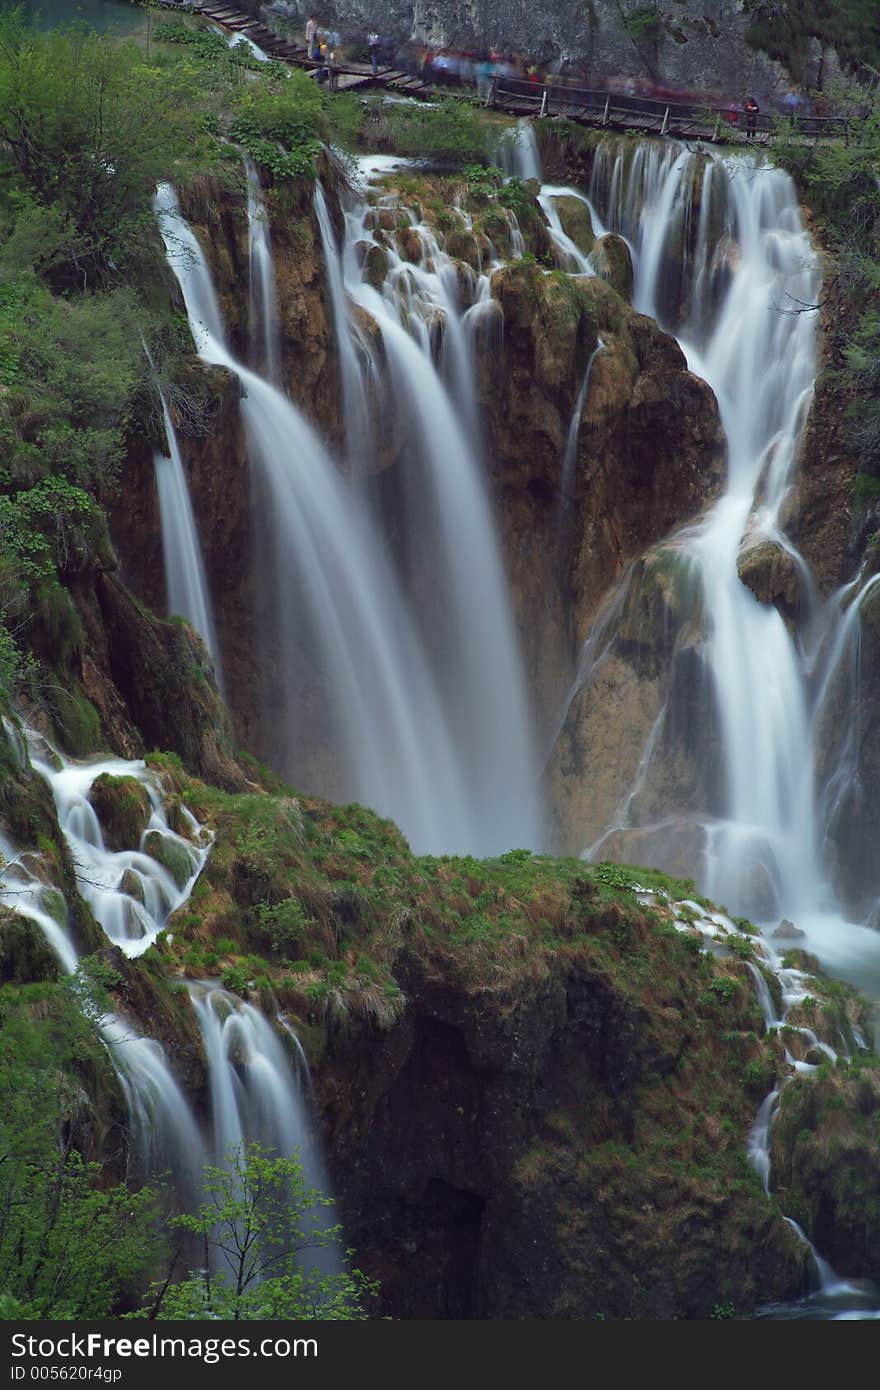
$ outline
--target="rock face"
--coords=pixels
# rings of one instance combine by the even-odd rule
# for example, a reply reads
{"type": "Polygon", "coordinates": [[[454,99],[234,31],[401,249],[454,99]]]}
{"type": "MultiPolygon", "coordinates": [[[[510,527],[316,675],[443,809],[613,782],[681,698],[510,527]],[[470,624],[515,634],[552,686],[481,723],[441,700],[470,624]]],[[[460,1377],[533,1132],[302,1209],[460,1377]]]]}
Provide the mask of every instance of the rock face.
{"type": "Polygon", "coordinates": [[[539,708],[560,710],[574,674],[574,662],[600,604],[630,561],[710,502],[721,489],[724,445],[715,398],[706,384],[688,372],[682,350],[649,319],[634,312],[602,279],[577,280],[544,275],[537,267],[516,263],[493,276],[492,290],[504,317],[503,371],[490,341],[478,358],[480,398],[486,413],[505,549],[521,636],[539,708]],[[572,420],[591,358],[589,386],[571,445],[572,420]]]}
{"type": "MultiPolygon", "coordinates": [[[[622,5],[603,0],[586,5],[570,0],[553,0],[539,7],[512,6],[503,0],[340,0],[325,10],[326,15],[392,34],[443,45],[471,47],[482,43],[547,61],[563,59],[593,71],[661,77],[706,91],[767,93],[787,77],[779,65],[751,48],[746,39],[754,7],[740,0],[687,0],[648,6],[626,0],[622,5]]],[[[298,2],[297,12],[304,17],[309,8],[298,2]]]]}
{"type": "Polygon", "coordinates": [[[848,1277],[876,1279],[880,1266],[880,1149],[877,1120],[880,1109],[880,1071],[876,1066],[832,1068],[825,1066],[812,1078],[782,1091],[780,1112],[772,1130],[772,1160],[778,1186],[784,1187],[792,1211],[833,1267],[846,1269],[848,1277]]]}

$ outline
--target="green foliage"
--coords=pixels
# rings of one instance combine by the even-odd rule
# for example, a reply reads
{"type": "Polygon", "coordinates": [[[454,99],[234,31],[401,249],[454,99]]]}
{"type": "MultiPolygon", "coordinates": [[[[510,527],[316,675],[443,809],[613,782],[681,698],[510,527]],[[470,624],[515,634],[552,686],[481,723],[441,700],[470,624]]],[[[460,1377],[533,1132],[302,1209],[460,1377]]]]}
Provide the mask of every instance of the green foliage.
{"type": "Polygon", "coordinates": [[[736,1317],[736,1311],[734,1303],[730,1300],[726,1300],[715,1304],[710,1315],[711,1319],[732,1319],[736,1317]]]}
{"type": "Polygon", "coordinates": [[[880,220],[880,189],[876,176],[880,161],[880,106],[873,91],[852,85],[835,94],[837,107],[850,111],[848,140],[817,143],[807,149],[798,141],[790,123],[783,123],[773,146],[773,157],[792,171],[804,189],[807,199],[819,215],[832,253],[830,270],[837,297],[852,317],[840,334],[844,382],[853,398],[847,414],[847,430],[858,468],[854,498],[856,511],[864,513],[874,501],[874,490],[868,479],[880,477],[880,244],[876,235],[880,220]]]}
{"type": "Polygon", "coordinates": [[[739,990],[737,981],[728,976],[718,976],[710,981],[708,988],[716,998],[727,1002],[736,996],[739,990]]]}
{"type": "Polygon", "coordinates": [[[221,978],[224,988],[243,997],[247,996],[250,986],[251,974],[247,967],[241,963],[225,968],[221,978]]]}
{"type": "Polygon", "coordinates": [[[308,1187],[299,1156],[281,1157],[255,1143],[229,1150],[226,1168],[206,1167],[203,1185],[205,1199],[197,1213],[175,1217],[171,1225],[196,1237],[205,1254],[204,1267],[179,1284],[153,1285],[140,1315],[166,1319],[277,1320],[299,1319],[358,1320],[368,1317],[367,1303],[377,1290],[358,1269],[323,1274],[307,1253],[338,1245],[342,1228],[328,1223],[332,1199],[308,1187]]]}
{"type": "Polygon", "coordinates": [[[139,47],[81,29],[42,31],[28,27],[19,11],[0,15],[0,161],[32,201],[31,208],[54,208],[51,227],[44,221],[38,237],[55,232],[53,256],[64,250],[70,284],[127,257],[130,240],[139,238],[149,212],[149,197],[158,180],[170,174],[174,158],[187,152],[193,131],[191,86],[182,67],[162,71],[146,63],[139,47]]]}
{"type": "Polygon", "coordinates": [[[100,1163],[86,1161],[74,1136],[83,1130],[81,1074],[101,1079],[107,1095],[113,1084],[95,1022],[96,1008],[92,986],[82,979],[55,985],[8,986],[0,990],[0,1242],[0,1286],[9,1301],[9,1315],[22,1318],[101,1318],[111,1314],[121,1294],[143,1275],[157,1251],[157,1206],[155,1193],[147,1187],[136,1193],[122,1184],[108,1185],[100,1163]]]}
{"type": "Polygon", "coordinates": [[[273,951],[284,958],[295,959],[300,952],[314,923],[306,914],[300,901],[292,897],[274,905],[260,904],[257,911],[258,929],[269,938],[273,951]]]}
{"type": "Polygon", "coordinates": [[[606,887],[630,892],[634,886],[634,881],[631,871],[623,866],[608,862],[602,862],[596,866],[593,872],[593,877],[606,887]]]}
{"type": "Polygon", "coordinates": [[[662,19],[656,4],[650,5],[641,5],[623,16],[623,27],[628,36],[637,42],[643,39],[654,39],[659,35],[662,25],[662,19]]]}
{"type": "Polygon", "coordinates": [[[394,149],[401,154],[429,160],[433,159],[446,160],[470,166],[486,163],[486,139],[477,108],[463,99],[447,98],[435,106],[396,106],[388,113],[387,122],[394,149]]]}
{"type": "Polygon", "coordinates": [[[802,80],[811,48],[811,39],[818,38],[822,44],[833,46],[845,61],[877,65],[880,48],[880,20],[875,0],[835,0],[832,5],[825,0],[746,0],[744,8],[752,17],[747,36],[751,45],[784,62],[797,80],[802,80]]]}
{"type": "Polygon", "coordinates": [[[515,214],[518,219],[524,218],[533,210],[534,200],[525,181],[514,175],[502,186],[498,193],[498,202],[515,214]]]}
{"type": "Polygon", "coordinates": [[[291,180],[304,176],[315,177],[316,159],[320,151],[319,135],[321,112],[321,93],[315,84],[301,72],[295,72],[275,89],[264,86],[243,93],[238,103],[230,128],[230,137],[244,148],[279,180],[291,180]]]}
{"type": "Polygon", "coordinates": [[[733,953],[740,958],[746,960],[751,960],[754,956],[754,950],[751,941],[730,934],[726,939],[726,944],[733,953]]]}

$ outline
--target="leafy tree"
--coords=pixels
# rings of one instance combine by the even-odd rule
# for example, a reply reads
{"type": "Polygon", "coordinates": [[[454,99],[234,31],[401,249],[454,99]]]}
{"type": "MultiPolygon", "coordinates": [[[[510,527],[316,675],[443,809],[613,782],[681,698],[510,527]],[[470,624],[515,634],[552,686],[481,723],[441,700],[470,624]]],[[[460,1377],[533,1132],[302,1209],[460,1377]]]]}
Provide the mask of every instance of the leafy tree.
{"type": "Polygon", "coordinates": [[[880,186],[876,175],[880,165],[880,104],[875,93],[853,83],[832,94],[837,109],[850,112],[848,139],[804,144],[789,122],[782,122],[773,146],[773,157],[791,171],[806,191],[810,204],[819,215],[824,240],[831,253],[825,279],[836,300],[850,311],[836,318],[839,360],[853,395],[848,417],[849,435],[863,479],[872,480],[880,476],[880,186]]]}
{"type": "Polygon", "coordinates": [[[367,1301],[377,1288],[357,1269],[332,1272],[332,1260],[309,1257],[309,1252],[338,1250],[341,1226],[324,1224],[332,1199],[308,1187],[299,1157],[283,1158],[256,1143],[230,1149],[226,1167],[206,1167],[203,1188],[206,1196],[198,1212],[173,1218],[172,1225],[198,1238],[204,1254],[203,1267],[179,1283],[154,1284],[139,1317],[171,1319],[215,1318],[228,1320],[283,1319],[353,1320],[367,1318],[367,1301]]]}
{"type": "Polygon", "coordinates": [[[6,986],[0,992],[0,1318],[97,1318],[109,1316],[127,1291],[140,1284],[157,1252],[160,1214],[155,1191],[147,1187],[133,1192],[123,1183],[108,1186],[102,1165],[84,1156],[82,1142],[94,1120],[82,1082],[88,1076],[91,1089],[111,1095],[114,1079],[90,1009],[82,1010],[84,980],[53,985],[6,986]]]}
{"type": "Polygon", "coordinates": [[[149,210],[148,199],[157,181],[170,173],[173,160],[187,151],[193,129],[192,94],[185,64],[163,71],[145,63],[138,44],[118,42],[85,29],[57,29],[45,34],[28,26],[20,9],[0,16],[0,141],[2,160],[36,208],[53,209],[56,251],[66,245],[72,283],[86,281],[98,270],[125,253],[127,241],[136,235],[149,210]]]}

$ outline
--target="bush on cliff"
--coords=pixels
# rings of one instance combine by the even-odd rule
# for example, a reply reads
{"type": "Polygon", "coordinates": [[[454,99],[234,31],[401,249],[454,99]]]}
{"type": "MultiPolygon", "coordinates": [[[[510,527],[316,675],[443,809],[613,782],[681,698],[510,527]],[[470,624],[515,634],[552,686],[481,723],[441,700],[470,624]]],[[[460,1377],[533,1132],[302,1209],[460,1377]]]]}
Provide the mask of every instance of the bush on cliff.
{"type": "Polygon", "coordinates": [[[172,1218],[171,1227],[196,1237],[204,1256],[204,1267],[178,1283],[161,1282],[153,1285],[138,1316],[172,1320],[209,1319],[232,1320],[359,1320],[368,1317],[367,1304],[376,1287],[359,1271],[342,1268],[341,1227],[328,1219],[333,1200],[308,1184],[299,1156],[282,1157],[256,1143],[230,1148],[224,1167],[206,1166],[202,1185],[205,1199],[197,1212],[172,1218]],[[323,1259],[309,1253],[334,1252],[323,1259]]]}

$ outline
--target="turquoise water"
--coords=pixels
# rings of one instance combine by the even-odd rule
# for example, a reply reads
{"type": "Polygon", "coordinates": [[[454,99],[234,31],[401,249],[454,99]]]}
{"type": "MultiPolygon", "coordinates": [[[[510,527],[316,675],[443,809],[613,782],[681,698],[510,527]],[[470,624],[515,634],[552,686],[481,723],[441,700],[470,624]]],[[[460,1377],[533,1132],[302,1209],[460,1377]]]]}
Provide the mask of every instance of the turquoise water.
{"type": "Polygon", "coordinates": [[[123,0],[0,0],[0,13],[21,6],[33,22],[46,29],[52,28],[60,24],[79,21],[84,22],[94,29],[104,32],[110,31],[123,33],[132,32],[142,27],[145,22],[144,10],[123,0]]]}

